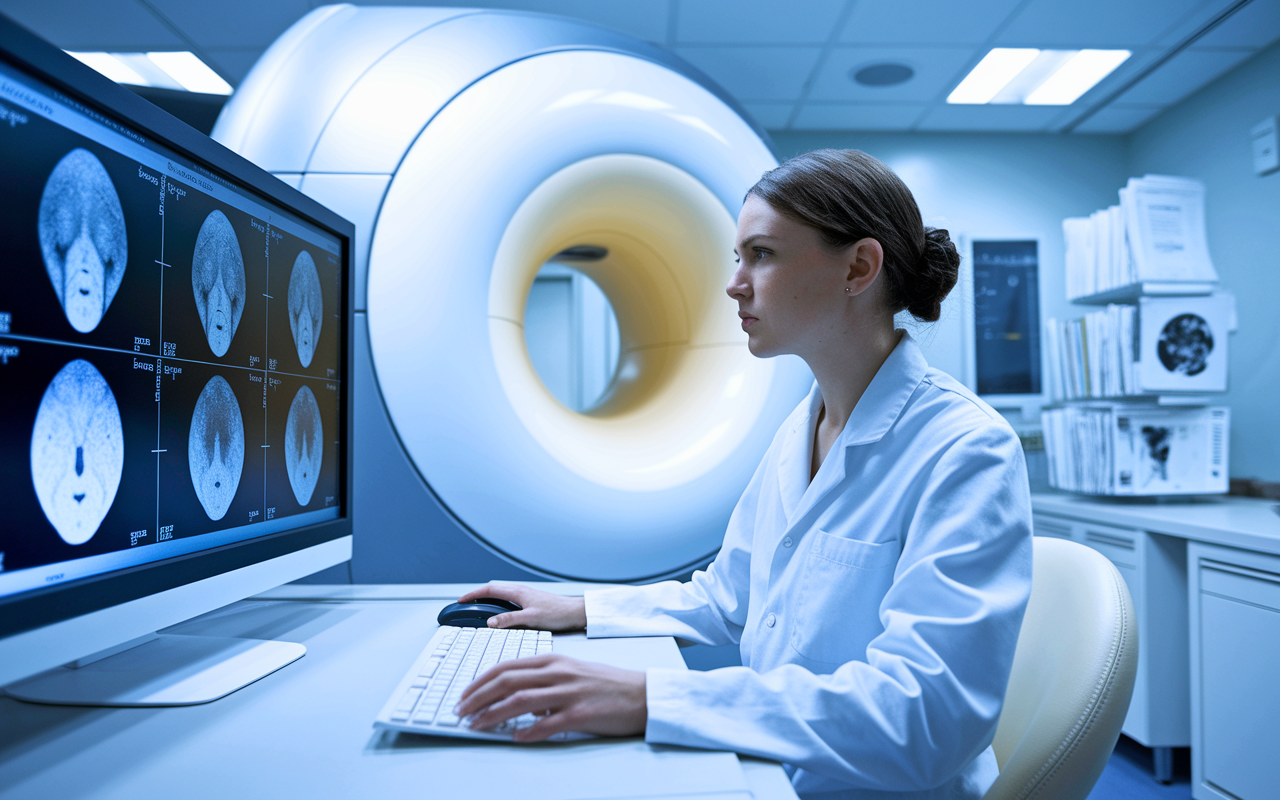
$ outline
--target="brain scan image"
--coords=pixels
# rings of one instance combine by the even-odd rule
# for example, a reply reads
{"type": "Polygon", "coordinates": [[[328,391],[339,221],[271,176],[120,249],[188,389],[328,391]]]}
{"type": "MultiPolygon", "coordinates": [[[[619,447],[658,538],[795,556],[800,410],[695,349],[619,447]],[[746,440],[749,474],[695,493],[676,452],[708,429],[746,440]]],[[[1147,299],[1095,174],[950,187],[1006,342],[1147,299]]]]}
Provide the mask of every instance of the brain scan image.
{"type": "Polygon", "coordinates": [[[1214,347],[1214,339],[1208,321],[1196,314],[1188,313],[1175,316],[1162,328],[1157,344],[1157,354],[1161,363],[1168,371],[1193,376],[1202,372],[1208,367],[1208,358],[1214,347]]]}
{"type": "Polygon", "coordinates": [[[191,478],[197,496],[210,520],[219,520],[225,515],[235,496],[243,469],[245,454],[245,435],[239,404],[228,382],[220,376],[213,376],[206,385],[198,398],[192,418],[188,442],[188,455],[191,478]]]}
{"type": "Polygon", "coordinates": [[[105,168],[95,155],[77,147],[61,159],[51,172],[43,191],[38,213],[38,235],[47,272],[70,324],[79,333],[88,333],[97,327],[120,287],[127,263],[127,239],[122,208],[117,192],[105,168]]]}
{"type": "Polygon", "coordinates": [[[192,280],[197,310],[210,347],[214,354],[220,357],[226,354],[244,310],[246,290],[245,266],[238,240],[229,220],[221,211],[215,210],[207,216],[197,236],[192,265],[192,280]]]}
{"type": "Polygon", "coordinates": [[[124,456],[122,421],[114,394],[100,372],[87,361],[78,359],[70,362],[57,373],[45,391],[36,415],[31,444],[31,474],[37,497],[44,514],[59,536],[70,545],[83,544],[94,536],[115,499],[122,475],[124,456]]]}
{"type": "Polygon", "coordinates": [[[288,477],[295,496],[300,505],[305,506],[309,503],[317,484],[323,456],[323,434],[319,407],[312,390],[304,385],[298,392],[291,404],[286,423],[285,438],[285,460],[288,477]]]}
{"type": "Polygon", "coordinates": [[[299,359],[303,367],[309,367],[314,355],[316,340],[320,332],[323,307],[319,276],[312,257],[304,250],[296,258],[293,266],[288,289],[288,308],[289,320],[299,359]]]}

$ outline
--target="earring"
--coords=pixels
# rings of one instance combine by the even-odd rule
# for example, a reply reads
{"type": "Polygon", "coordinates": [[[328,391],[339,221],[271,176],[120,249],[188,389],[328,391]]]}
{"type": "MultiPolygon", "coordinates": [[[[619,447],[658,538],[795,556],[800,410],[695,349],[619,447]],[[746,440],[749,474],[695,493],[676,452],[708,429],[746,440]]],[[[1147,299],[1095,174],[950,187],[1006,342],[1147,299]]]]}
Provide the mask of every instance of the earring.
{"type": "Polygon", "coordinates": [[[851,294],[851,288],[849,287],[845,287],[845,290],[844,290],[846,294],[851,294]]]}

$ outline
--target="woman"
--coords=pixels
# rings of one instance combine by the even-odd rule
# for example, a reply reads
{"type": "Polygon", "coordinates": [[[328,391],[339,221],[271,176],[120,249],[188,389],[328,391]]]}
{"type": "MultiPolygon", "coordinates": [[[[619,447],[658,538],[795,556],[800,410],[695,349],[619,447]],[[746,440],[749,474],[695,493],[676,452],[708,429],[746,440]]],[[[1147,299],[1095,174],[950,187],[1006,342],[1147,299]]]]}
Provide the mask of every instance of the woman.
{"type": "Polygon", "coordinates": [[[736,250],[741,260],[726,291],[736,301],[752,354],[763,358],[791,352],[805,359],[817,380],[812,392],[783,424],[731,517],[722,549],[711,565],[688,581],[588,591],[585,598],[556,596],[516,584],[492,583],[460,599],[491,595],[515,601],[523,610],[493,617],[490,626],[588,631],[589,636],[670,635],[710,645],[739,642],[744,666],[706,672],[653,669],[640,673],[549,655],[509,662],[482,674],[468,689],[458,710],[481,729],[526,712],[551,712],[516,737],[530,742],[567,729],[614,736],[644,734],[648,741],[730,750],[784,761],[801,796],[949,798],[981,796],[997,776],[992,740],[1029,591],[1032,564],[1028,483],[1018,439],[1003,418],[948,375],[928,368],[912,337],[894,328],[894,314],[904,308],[921,320],[937,320],[942,301],[956,282],[959,257],[945,230],[926,229],[910,191],[884,164],[859,151],[823,150],[799,156],[768,172],[749,192],[739,218],[736,250]]]}

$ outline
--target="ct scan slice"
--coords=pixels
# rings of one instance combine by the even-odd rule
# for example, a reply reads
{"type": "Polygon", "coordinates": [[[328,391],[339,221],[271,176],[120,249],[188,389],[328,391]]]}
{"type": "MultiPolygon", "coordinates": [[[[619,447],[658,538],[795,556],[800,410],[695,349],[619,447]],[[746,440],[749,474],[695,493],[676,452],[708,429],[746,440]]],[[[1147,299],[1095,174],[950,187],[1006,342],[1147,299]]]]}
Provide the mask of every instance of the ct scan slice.
{"type": "Polygon", "coordinates": [[[218,358],[226,354],[236,331],[245,305],[246,281],[245,267],[238,240],[229,220],[221,211],[215,210],[207,216],[197,236],[192,265],[192,280],[197,310],[211,350],[218,358]]]}
{"type": "Polygon", "coordinates": [[[75,148],[61,159],[50,174],[42,194],[37,220],[38,234],[46,269],[69,323],[79,333],[88,333],[97,327],[120,287],[126,269],[127,241],[124,217],[118,194],[105,168],[96,156],[83,148],[75,148]]]}
{"type": "Polygon", "coordinates": [[[319,277],[314,261],[308,252],[304,250],[296,258],[293,266],[288,289],[288,306],[289,320],[300,363],[305,369],[312,361],[321,326],[323,306],[319,277]]]}
{"type": "Polygon", "coordinates": [[[36,415],[31,444],[31,474],[37,497],[45,516],[61,538],[71,545],[83,544],[94,536],[114,501],[122,477],[124,454],[122,422],[115,396],[99,371],[87,361],[78,359],[70,362],[57,373],[45,391],[36,415]]]}
{"type": "Polygon", "coordinates": [[[228,382],[220,376],[213,376],[206,385],[198,399],[193,413],[188,442],[188,458],[192,482],[197,496],[210,520],[219,520],[225,515],[233,500],[241,477],[245,456],[245,433],[239,404],[228,382]]]}
{"type": "Polygon", "coordinates": [[[304,507],[309,503],[317,484],[323,456],[323,433],[319,407],[312,390],[304,385],[298,392],[291,404],[286,423],[285,438],[285,458],[288,477],[298,503],[304,507]]]}

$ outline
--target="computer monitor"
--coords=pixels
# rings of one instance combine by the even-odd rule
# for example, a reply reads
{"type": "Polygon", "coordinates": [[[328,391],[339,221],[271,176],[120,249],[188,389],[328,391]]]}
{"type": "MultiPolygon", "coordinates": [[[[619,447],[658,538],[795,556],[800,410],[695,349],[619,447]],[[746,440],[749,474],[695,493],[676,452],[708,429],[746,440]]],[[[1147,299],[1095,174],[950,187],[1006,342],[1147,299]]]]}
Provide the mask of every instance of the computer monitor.
{"type": "MultiPolygon", "coordinates": [[[[130,705],[148,702],[148,696],[118,682],[94,688],[93,669],[53,669],[80,689],[13,682],[136,640],[194,616],[351,558],[351,223],[18,26],[0,16],[0,431],[0,683],[14,696],[57,702],[103,702],[130,705]]],[[[264,660],[224,641],[200,651],[193,636],[180,638],[178,651],[162,652],[154,641],[138,663],[168,663],[171,675],[138,676],[153,688],[227,661],[243,673],[247,662],[298,657],[300,645],[264,660]]]]}

